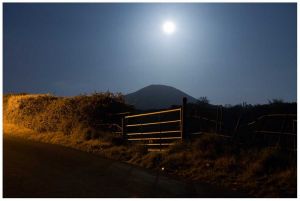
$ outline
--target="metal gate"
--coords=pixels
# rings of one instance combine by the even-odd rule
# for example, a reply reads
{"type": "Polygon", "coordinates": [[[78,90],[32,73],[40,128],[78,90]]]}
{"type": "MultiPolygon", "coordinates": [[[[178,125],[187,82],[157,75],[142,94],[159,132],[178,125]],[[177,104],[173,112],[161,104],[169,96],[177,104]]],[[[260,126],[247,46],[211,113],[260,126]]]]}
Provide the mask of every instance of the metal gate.
{"type": "Polygon", "coordinates": [[[146,146],[148,149],[148,151],[161,151],[165,150],[168,146],[172,145],[179,141],[182,141],[185,137],[185,116],[186,98],[183,99],[183,104],[181,107],[173,109],[159,111],[125,116],[122,120],[122,133],[124,137],[129,141],[133,142],[137,142],[137,144],[146,146]]]}

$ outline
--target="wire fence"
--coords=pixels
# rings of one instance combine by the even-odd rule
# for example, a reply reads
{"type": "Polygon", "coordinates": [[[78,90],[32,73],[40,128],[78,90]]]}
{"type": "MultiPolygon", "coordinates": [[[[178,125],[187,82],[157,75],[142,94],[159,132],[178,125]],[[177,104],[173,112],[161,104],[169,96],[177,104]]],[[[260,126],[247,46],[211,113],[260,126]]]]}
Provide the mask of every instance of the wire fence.
{"type": "Polygon", "coordinates": [[[150,151],[162,151],[170,146],[186,139],[192,140],[204,134],[212,133],[227,138],[232,138],[246,142],[252,141],[263,146],[279,146],[289,150],[297,151],[297,114],[273,114],[258,116],[254,121],[245,114],[240,113],[234,116],[226,114],[221,105],[215,108],[215,118],[213,115],[207,116],[201,116],[201,113],[195,113],[192,109],[187,107],[186,99],[183,99],[183,104],[177,108],[159,111],[130,115],[127,113],[123,116],[121,129],[120,133],[129,141],[145,146],[150,151]]]}

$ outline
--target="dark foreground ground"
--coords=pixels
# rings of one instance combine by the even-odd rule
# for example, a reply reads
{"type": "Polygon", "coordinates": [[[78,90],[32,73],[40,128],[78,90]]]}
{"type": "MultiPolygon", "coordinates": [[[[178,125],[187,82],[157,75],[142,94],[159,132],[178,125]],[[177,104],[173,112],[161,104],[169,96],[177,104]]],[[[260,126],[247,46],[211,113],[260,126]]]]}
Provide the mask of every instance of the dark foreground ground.
{"type": "Polygon", "coordinates": [[[3,139],[3,164],[3,197],[9,198],[64,197],[112,197],[116,198],[123,197],[221,197],[246,197],[246,195],[206,184],[196,183],[192,183],[164,176],[160,171],[160,173],[147,170],[131,165],[102,158],[98,156],[60,146],[24,140],[18,138],[5,136],[3,139]]]}

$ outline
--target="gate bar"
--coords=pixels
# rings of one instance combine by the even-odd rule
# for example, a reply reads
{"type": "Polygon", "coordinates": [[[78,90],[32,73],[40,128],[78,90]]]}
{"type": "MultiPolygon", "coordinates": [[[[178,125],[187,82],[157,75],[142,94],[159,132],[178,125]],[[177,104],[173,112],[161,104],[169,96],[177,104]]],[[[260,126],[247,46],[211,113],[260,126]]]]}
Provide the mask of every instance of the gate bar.
{"type": "Polygon", "coordinates": [[[179,133],[182,131],[178,130],[174,130],[176,131],[168,131],[154,132],[146,132],[132,133],[127,133],[128,136],[137,135],[149,135],[154,134],[169,133],[179,133]]]}
{"type": "Polygon", "coordinates": [[[154,125],[161,124],[176,123],[181,121],[179,120],[174,120],[172,121],[157,122],[147,123],[136,124],[126,125],[126,127],[132,127],[141,126],[154,125]]]}
{"type": "Polygon", "coordinates": [[[180,108],[176,108],[178,109],[165,110],[156,112],[146,113],[134,115],[125,116],[125,119],[137,117],[144,116],[148,116],[158,114],[164,113],[168,113],[172,112],[179,111],[182,109],[180,108]]]}

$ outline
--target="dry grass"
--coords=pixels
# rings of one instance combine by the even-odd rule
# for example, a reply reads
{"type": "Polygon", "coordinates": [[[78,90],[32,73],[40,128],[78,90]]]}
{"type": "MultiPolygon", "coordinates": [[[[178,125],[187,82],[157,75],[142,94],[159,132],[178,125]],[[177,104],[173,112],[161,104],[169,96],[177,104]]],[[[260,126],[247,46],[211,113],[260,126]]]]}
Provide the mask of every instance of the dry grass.
{"type": "Polygon", "coordinates": [[[275,148],[264,148],[250,147],[223,138],[216,135],[204,135],[199,139],[189,143],[179,144],[173,147],[167,153],[152,153],[144,155],[140,159],[135,161],[135,164],[154,169],[159,169],[163,168],[167,173],[184,177],[195,181],[200,180],[219,185],[223,185],[233,189],[239,189],[248,192],[251,196],[262,197],[296,197],[296,153],[290,152],[275,148]]]}

